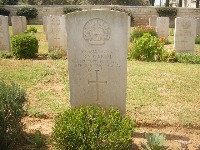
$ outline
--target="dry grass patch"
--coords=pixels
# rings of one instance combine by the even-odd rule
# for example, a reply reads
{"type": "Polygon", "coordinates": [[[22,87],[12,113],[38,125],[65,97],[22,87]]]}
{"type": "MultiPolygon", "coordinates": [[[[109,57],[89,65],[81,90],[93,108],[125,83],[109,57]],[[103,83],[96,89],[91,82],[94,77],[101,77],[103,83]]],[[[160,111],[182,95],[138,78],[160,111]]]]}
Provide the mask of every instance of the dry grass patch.
{"type": "Polygon", "coordinates": [[[200,126],[200,110],[196,108],[200,108],[200,72],[199,65],[195,65],[175,63],[151,63],[134,61],[128,63],[128,74],[127,97],[127,108],[130,115],[136,116],[139,124],[165,125],[173,125],[196,126],[200,126]]]}

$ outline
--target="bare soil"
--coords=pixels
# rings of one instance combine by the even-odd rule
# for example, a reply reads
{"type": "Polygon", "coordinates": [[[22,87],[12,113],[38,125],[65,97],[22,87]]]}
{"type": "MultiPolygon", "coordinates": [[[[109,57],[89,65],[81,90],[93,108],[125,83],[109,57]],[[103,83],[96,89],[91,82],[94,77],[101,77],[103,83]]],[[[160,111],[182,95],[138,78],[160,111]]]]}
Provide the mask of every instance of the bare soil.
{"type": "MultiPolygon", "coordinates": [[[[199,150],[200,144],[200,128],[196,127],[196,128],[169,126],[161,127],[157,127],[159,126],[154,127],[151,125],[149,126],[137,127],[133,136],[133,148],[134,150],[141,149],[140,144],[141,146],[141,142],[146,143],[145,137],[145,133],[153,133],[157,132],[158,133],[162,133],[166,135],[166,140],[165,145],[169,147],[169,149],[174,150],[176,150],[181,149],[181,143],[188,142],[188,149],[191,150],[199,150]]],[[[53,119],[45,119],[29,117],[25,117],[23,120],[24,126],[24,130],[27,137],[32,138],[36,130],[40,130],[42,134],[42,136],[46,138],[46,139],[50,139],[50,137],[54,124],[54,123],[53,119]]],[[[26,145],[21,149],[35,149],[33,145],[26,145]]],[[[51,150],[51,146],[46,145],[48,146],[42,148],[42,149],[51,150]]],[[[187,149],[186,148],[182,148],[182,149],[183,150],[187,149]]]]}

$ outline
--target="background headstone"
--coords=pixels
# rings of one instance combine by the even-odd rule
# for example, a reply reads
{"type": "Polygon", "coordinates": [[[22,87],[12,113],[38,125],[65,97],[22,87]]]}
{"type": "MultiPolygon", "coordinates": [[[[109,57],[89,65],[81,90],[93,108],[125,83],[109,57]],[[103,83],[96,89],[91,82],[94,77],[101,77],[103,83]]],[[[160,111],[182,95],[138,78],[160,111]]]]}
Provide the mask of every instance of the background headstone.
{"type": "Polygon", "coordinates": [[[53,16],[49,15],[51,16],[47,16],[47,32],[48,42],[49,52],[54,51],[61,51],[66,54],[67,48],[67,43],[66,36],[67,38],[66,25],[66,18],[63,14],[63,16],[53,16]]]}
{"type": "Polygon", "coordinates": [[[10,50],[10,37],[9,32],[8,17],[6,16],[0,16],[0,49],[1,51],[5,51],[9,52],[10,50]]]}
{"type": "Polygon", "coordinates": [[[44,30],[46,37],[46,41],[48,39],[47,32],[47,16],[43,16],[43,32],[44,30]]]}
{"type": "Polygon", "coordinates": [[[175,19],[175,25],[174,42],[174,48],[177,53],[193,53],[194,49],[195,40],[196,34],[196,19],[194,18],[186,17],[180,18],[182,17],[179,17],[175,19]]]}
{"type": "Polygon", "coordinates": [[[70,102],[72,107],[75,107],[87,105],[99,105],[107,109],[111,107],[117,107],[122,113],[126,113],[126,91],[127,69],[127,61],[128,37],[130,25],[130,19],[128,18],[126,13],[119,12],[106,10],[92,10],[90,11],[85,11],[68,14],[66,19],[68,51],[69,78],[70,90],[70,102]]]}
{"type": "MultiPolygon", "coordinates": [[[[128,17],[128,31],[129,35],[128,33],[128,39],[127,44],[129,48],[130,41],[130,39],[131,33],[130,35],[131,31],[131,27],[130,29],[131,25],[131,17],[130,16],[126,16],[128,17]]],[[[128,48],[127,51],[128,53],[128,48]]]]}
{"type": "Polygon", "coordinates": [[[149,20],[149,26],[151,26],[155,28],[156,28],[157,20],[158,17],[150,17],[149,20]]]}
{"type": "Polygon", "coordinates": [[[197,18],[197,22],[196,31],[196,36],[197,34],[199,38],[200,36],[200,18],[197,18]]]}
{"type": "Polygon", "coordinates": [[[160,37],[165,37],[165,40],[168,40],[169,28],[169,18],[167,17],[158,17],[157,19],[157,23],[156,30],[159,38],[160,37]]]}
{"type": "Polygon", "coordinates": [[[47,19],[47,16],[43,16],[43,31],[46,32],[47,19]]]}
{"type": "Polygon", "coordinates": [[[11,19],[12,27],[13,35],[20,34],[24,32],[27,28],[27,21],[25,16],[12,16],[11,19]]]}

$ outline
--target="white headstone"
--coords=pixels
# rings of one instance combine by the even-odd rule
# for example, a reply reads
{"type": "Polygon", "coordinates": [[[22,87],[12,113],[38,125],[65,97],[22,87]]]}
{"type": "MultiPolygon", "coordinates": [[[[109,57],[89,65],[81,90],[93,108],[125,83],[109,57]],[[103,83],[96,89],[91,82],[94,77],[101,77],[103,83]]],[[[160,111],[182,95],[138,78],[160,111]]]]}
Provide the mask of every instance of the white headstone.
{"type": "Polygon", "coordinates": [[[155,28],[156,28],[157,20],[158,17],[150,17],[149,20],[149,26],[151,26],[155,28]]]}
{"type": "Polygon", "coordinates": [[[175,26],[174,43],[174,48],[177,53],[193,53],[194,49],[195,40],[196,34],[196,19],[188,17],[182,17],[184,18],[179,17],[175,19],[175,26]]]}
{"type": "Polygon", "coordinates": [[[12,27],[13,35],[20,34],[24,32],[27,28],[27,21],[25,16],[12,16],[11,19],[12,27]]]}
{"type": "Polygon", "coordinates": [[[43,31],[46,32],[47,20],[47,16],[43,16],[43,31]]]}
{"type": "Polygon", "coordinates": [[[70,102],[72,107],[75,107],[87,105],[99,105],[107,109],[111,107],[117,107],[122,113],[126,113],[126,92],[127,70],[127,61],[128,37],[130,25],[130,19],[128,18],[126,13],[119,12],[106,10],[92,10],[90,11],[85,11],[73,13],[67,15],[66,25],[67,29],[68,37],[67,36],[68,46],[69,84],[70,84],[70,102]]]}
{"type": "Polygon", "coordinates": [[[67,46],[66,35],[67,37],[66,26],[66,18],[63,14],[63,16],[53,16],[49,15],[51,16],[47,16],[47,27],[48,43],[49,51],[53,51],[57,50],[62,51],[66,54],[67,46]]]}
{"type": "Polygon", "coordinates": [[[47,28],[47,16],[43,16],[43,32],[44,30],[46,37],[46,41],[48,39],[47,28]]]}
{"type": "Polygon", "coordinates": [[[197,18],[197,23],[196,30],[196,34],[199,38],[200,36],[200,18],[197,18]]]}
{"type": "Polygon", "coordinates": [[[5,51],[9,52],[10,50],[10,37],[9,32],[8,17],[6,16],[0,16],[0,51],[5,51]]]}
{"type": "Polygon", "coordinates": [[[169,18],[167,17],[158,17],[157,20],[157,25],[156,30],[159,38],[160,37],[164,37],[166,41],[167,39],[168,41],[169,27],[169,18]]]}

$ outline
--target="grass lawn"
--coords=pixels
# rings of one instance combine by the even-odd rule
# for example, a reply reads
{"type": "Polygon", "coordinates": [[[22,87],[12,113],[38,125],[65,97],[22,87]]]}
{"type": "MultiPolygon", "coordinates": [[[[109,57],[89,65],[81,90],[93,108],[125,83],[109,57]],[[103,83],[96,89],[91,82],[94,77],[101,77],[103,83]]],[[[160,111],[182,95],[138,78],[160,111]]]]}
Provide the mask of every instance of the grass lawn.
{"type": "MultiPolygon", "coordinates": [[[[200,126],[200,75],[200,66],[198,65],[174,63],[151,63],[135,61],[129,61],[128,66],[127,93],[127,113],[137,120],[139,124],[175,125],[200,126]]],[[[67,61],[65,60],[4,60],[6,59],[0,61],[0,79],[10,82],[15,82],[21,85],[27,91],[28,105],[28,111],[30,115],[51,115],[62,111],[65,109],[69,108],[69,87],[67,61]]]]}
{"type": "MultiPolygon", "coordinates": [[[[200,127],[200,65],[175,63],[153,62],[128,61],[127,94],[127,114],[136,119],[138,125],[156,125],[161,126],[165,125],[182,126],[193,126],[200,127]]],[[[69,86],[68,73],[67,60],[24,60],[4,59],[0,59],[0,79],[9,82],[15,82],[21,85],[26,90],[28,102],[27,101],[28,114],[32,116],[52,116],[70,107],[69,100],[69,86]]],[[[41,26],[35,26],[38,30],[37,37],[40,41],[39,53],[48,53],[47,47],[48,43],[45,39],[45,35],[41,26]]],[[[195,45],[196,49],[199,50],[200,46],[195,45]]],[[[174,47],[171,43],[169,46],[174,47]]],[[[171,36],[170,39],[174,39],[171,36]]]]}

